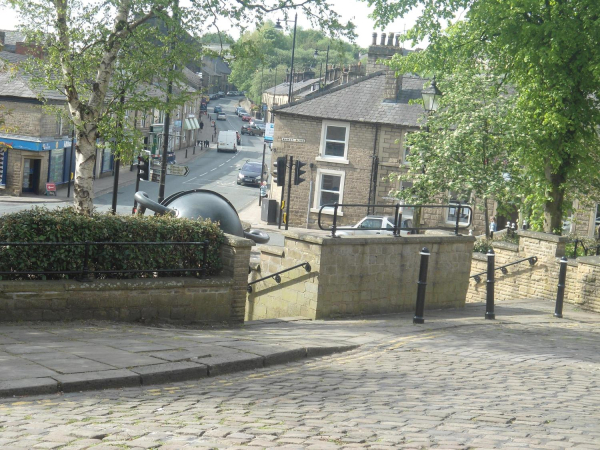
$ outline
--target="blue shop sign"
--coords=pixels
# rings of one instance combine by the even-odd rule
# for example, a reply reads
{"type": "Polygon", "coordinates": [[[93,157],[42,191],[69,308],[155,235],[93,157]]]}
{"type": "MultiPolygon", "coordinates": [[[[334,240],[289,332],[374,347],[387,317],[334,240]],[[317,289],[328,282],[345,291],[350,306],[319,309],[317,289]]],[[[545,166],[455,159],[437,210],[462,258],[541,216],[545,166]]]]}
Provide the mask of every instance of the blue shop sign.
{"type": "Polygon", "coordinates": [[[2,137],[2,142],[11,145],[13,149],[18,149],[32,151],[36,151],[40,152],[63,148],[69,146],[70,146],[70,140],[55,140],[43,142],[38,142],[16,139],[10,139],[2,137]]]}

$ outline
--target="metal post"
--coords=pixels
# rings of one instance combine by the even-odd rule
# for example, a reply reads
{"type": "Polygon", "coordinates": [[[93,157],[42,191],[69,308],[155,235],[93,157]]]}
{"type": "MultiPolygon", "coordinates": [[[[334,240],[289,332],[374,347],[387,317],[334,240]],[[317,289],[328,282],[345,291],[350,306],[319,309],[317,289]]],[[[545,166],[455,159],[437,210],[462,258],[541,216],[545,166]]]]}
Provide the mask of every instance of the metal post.
{"type": "Polygon", "coordinates": [[[88,279],[88,275],[89,269],[88,265],[89,261],[89,247],[90,243],[89,241],[85,241],[84,246],[84,257],[82,271],[82,279],[88,279]]]}
{"type": "Polygon", "coordinates": [[[400,206],[398,202],[395,206],[394,223],[394,230],[393,235],[396,236],[400,236],[399,227],[398,219],[400,206]]]}
{"type": "Polygon", "coordinates": [[[328,74],[328,64],[329,52],[330,44],[328,44],[326,57],[325,70],[325,78],[324,87],[326,87],[328,74]]]}
{"type": "Polygon", "coordinates": [[[71,181],[72,165],[72,164],[74,153],[75,130],[75,127],[73,124],[73,128],[71,138],[71,151],[69,161],[68,181],[67,184],[67,198],[70,198],[71,181]]]}
{"type": "MultiPolygon", "coordinates": [[[[139,192],[140,174],[140,168],[139,159],[138,161],[136,179],[135,192],[139,192]]],[[[137,202],[134,196],[134,204],[132,210],[132,215],[135,215],[137,211],[137,202]]],[[[149,164],[150,166],[150,162],[149,160],[149,164]]]]}
{"type": "MultiPolygon", "coordinates": [[[[281,187],[280,207],[280,211],[278,221],[278,229],[281,229],[281,225],[283,213],[283,206],[282,206],[284,199],[285,185],[284,185],[282,186],[281,187]]],[[[285,156],[286,160],[286,168],[287,166],[287,155],[285,156]]]]}
{"type": "Polygon", "coordinates": [[[262,165],[261,168],[261,175],[259,189],[259,206],[261,206],[262,202],[262,198],[261,191],[264,175],[265,158],[266,148],[266,143],[263,143],[262,165]]]}
{"type": "Polygon", "coordinates": [[[293,156],[290,156],[288,183],[287,199],[286,204],[286,217],[285,230],[288,230],[289,224],[289,215],[290,203],[291,187],[292,183],[293,161],[293,156]]]}
{"type": "Polygon", "coordinates": [[[560,261],[560,266],[558,286],[557,293],[556,304],[555,308],[554,317],[560,318],[564,317],[562,313],[566,279],[567,261],[567,257],[562,257],[560,261]]]}
{"type": "Polygon", "coordinates": [[[461,207],[461,203],[459,201],[458,203],[458,207],[456,210],[456,216],[455,231],[455,235],[458,235],[459,223],[461,207]]]}
{"type": "Polygon", "coordinates": [[[275,106],[276,89],[277,85],[277,67],[276,65],[275,72],[275,79],[274,83],[275,83],[273,90],[273,95],[272,106],[270,114],[270,123],[272,123],[274,122],[274,118],[273,109],[275,106]]]}
{"type": "Polygon", "coordinates": [[[495,281],[494,277],[495,273],[495,255],[493,250],[489,248],[487,255],[487,274],[486,297],[486,306],[485,319],[495,319],[494,306],[494,287],[495,281]]]}
{"type": "Polygon", "coordinates": [[[577,239],[575,239],[574,244],[574,252],[573,257],[576,258],[577,258],[577,253],[579,240],[577,239]]]}
{"type": "Polygon", "coordinates": [[[292,90],[293,82],[294,64],[295,42],[296,37],[297,19],[297,13],[295,14],[294,27],[293,37],[292,50],[291,63],[289,88],[288,103],[292,103],[292,98],[293,88],[292,90]]]}
{"type": "Polygon", "coordinates": [[[424,324],[424,313],[425,295],[427,282],[427,278],[428,262],[430,253],[427,247],[423,247],[420,253],[421,257],[420,266],[417,295],[416,306],[415,314],[413,318],[413,324],[424,324]]]}
{"type": "Polygon", "coordinates": [[[338,204],[336,201],[334,204],[334,211],[332,229],[332,237],[336,237],[335,232],[336,234],[337,222],[337,216],[338,204]]]}

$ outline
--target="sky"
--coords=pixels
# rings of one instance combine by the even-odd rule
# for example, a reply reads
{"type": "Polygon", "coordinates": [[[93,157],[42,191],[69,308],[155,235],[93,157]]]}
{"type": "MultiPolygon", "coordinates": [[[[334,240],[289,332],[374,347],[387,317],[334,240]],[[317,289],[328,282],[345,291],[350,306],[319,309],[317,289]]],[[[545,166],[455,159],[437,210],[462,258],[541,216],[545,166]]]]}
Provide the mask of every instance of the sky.
{"type": "MultiPolygon", "coordinates": [[[[344,20],[351,20],[357,27],[357,35],[356,44],[364,48],[370,46],[372,39],[372,32],[377,31],[379,34],[381,31],[399,33],[409,28],[414,24],[418,14],[413,11],[408,16],[403,19],[398,19],[383,30],[375,30],[374,28],[374,20],[367,17],[370,12],[370,8],[365,3],[354,0],[329,0],[334,10],[341,15],[344,20]]],[[[17,14],[12,10],[0,8],[0,29],[15,29],[18,22],[17,14]]],[[[300,14],[298,20],[298,26],[305,28],[311,28],[310,22],[300,14]]],[[[274,21],[281,17],[281,14],[274,13],[268,18],[274,21]]],[[[229,28],[224,21],[223,24],[224,29],[229,28]]],[[[405,46],[410,49],[410,44],[406,42],[405,46]]],[[[233,35],[234,38],[240,37],[233,35]]]]}

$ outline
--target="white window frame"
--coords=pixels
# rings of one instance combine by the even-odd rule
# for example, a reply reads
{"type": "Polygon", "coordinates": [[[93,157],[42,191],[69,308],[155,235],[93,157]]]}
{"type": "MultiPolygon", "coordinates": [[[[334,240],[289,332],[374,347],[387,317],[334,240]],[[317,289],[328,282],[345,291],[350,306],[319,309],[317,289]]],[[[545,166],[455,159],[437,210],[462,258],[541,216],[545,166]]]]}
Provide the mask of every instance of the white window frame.
{"type": "MultiPolygon", "coordinates": [[[[448,224],[456,224],[456,220],[455,219],[451,220],[449,218],[450,212],[450,208],[454,205],[458,206],[458,200],[454,199],[453,200],[450,195],[450,197],[448,200],[448,205],[451,206],[446,210],[445,217],[445,222],[448,224]]],[[[470,208],[469,210],[466,210],[467,214],[467,224],[470,220],[471,212],[470,208]]],[[[460,205],[463,206],[469,206],[471,205],[467,202],[461,202],[460,205]]],[[[466,226],[466,224],[459,219],[459,228],[462,224],[462,226],[466,226]]]]}
{"type": "MultiPolygon", "coordinates": [[[[339,204],[343,204],[343,198],[345,178],[345,171],[342,171],[318,168],[317,171],[315,189],[313,201],[313,208],[311,208],[311,212],[315,212],[318,213],[320,209],[321,190],[322,178],[323,175],[327,175],[340,176],[339,204]]],[[[321,213],[332,215],[334,211],[333,208],[325,208],[321,213]]],[[[343,216],[342,208],[338,208],[338,216],[343,216]]]]}
{"type": "MultiPolygon", "coordinates": [[[[348,144],[349,140],[350,128],[350,122],[328,121],[323,121],[322,124],[321,141],[320,145],[319,156],[315,159],[318,161],[323,161],[335,163],[349,164],[348,157],[348,144]],[[344,152],[344,156],[340,157],[325,155],[326,132],[328,126],[333,126],[346,128],[345,141],[344,140],[345,147],[344,152]]],[[[340,140],[335,142],[341,142],[340,140]]]]}

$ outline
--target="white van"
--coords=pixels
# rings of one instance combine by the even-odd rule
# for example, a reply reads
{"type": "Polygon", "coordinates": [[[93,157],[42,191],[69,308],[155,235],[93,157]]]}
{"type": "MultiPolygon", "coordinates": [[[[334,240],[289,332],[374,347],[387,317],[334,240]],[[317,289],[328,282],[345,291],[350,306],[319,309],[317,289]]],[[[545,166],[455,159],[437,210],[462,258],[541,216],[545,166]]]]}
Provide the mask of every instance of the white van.
{"type": "Polygon", "coordinates": [[[225,131],[220,131],[218,136],[217,147],[217,152],[226,151],[237,152],[237,135],[235,130],[227,130],[225,131]]]}

